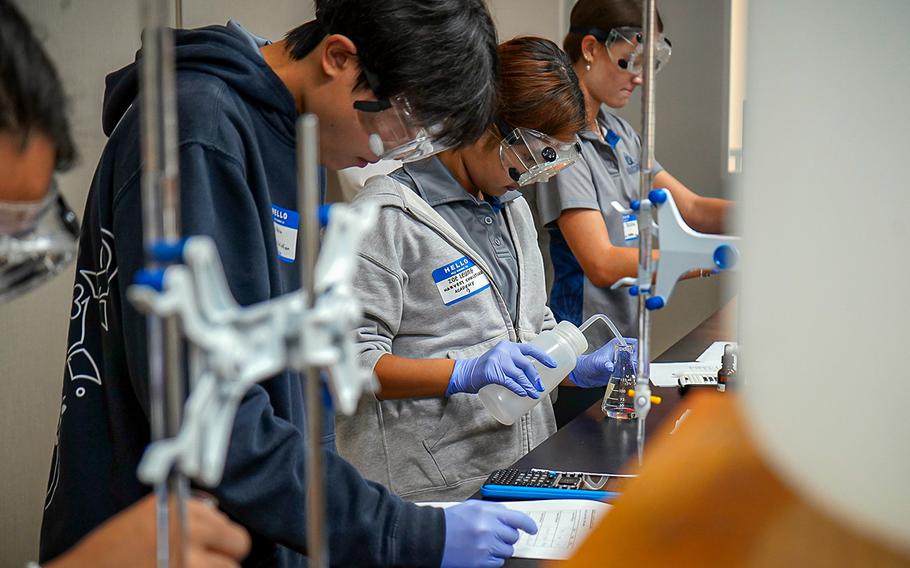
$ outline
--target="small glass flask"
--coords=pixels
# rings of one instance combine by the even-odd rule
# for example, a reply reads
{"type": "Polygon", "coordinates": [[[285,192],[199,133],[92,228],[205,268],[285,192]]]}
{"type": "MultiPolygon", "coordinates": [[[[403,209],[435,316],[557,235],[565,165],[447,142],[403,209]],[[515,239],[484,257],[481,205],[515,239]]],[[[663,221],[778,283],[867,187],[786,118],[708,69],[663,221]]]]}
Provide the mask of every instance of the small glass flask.
{"type": "Polygon", "coordinates": [[[634,398],[628,395],[629,390],[634,390],[637,379],[632,358],[634,348],[630,345],[623,346],[617,345],[614,350],[614,369],[607,387],[602,406],[603,413],[611,418],[621,420],[629,420],[637,417],[634,407],[634,398]]]}

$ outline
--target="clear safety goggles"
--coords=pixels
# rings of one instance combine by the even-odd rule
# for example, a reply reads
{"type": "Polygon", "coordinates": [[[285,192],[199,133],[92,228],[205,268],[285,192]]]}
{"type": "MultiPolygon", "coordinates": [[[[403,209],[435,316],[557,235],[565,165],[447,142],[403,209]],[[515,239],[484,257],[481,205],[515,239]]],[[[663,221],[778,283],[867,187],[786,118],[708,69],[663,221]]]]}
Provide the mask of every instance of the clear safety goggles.
{"type": "Polygon", "coordinates": [[[521,187],[533,183],[546,181],[563,169],[573,164],[579,157],[578,142],[564,142],[532,129],[519,127],[512,129],[503,125],[498,125],[499,131],[508,133],[500,140],[500,157],[502,165],[512,179],[521,187]]]}
{"type": "MultiPolygon", "coordinates": [[[[361,122],[369,133],[369,142],[371,151],[382,160],[398,160],[404,162],[413,162],[431,156],[448,148],[437,141],[434,136],[442,130],[441,125],[425,126],[418,121],[412,106],[405,95],[400,94],[369,101],[359,100],[354,102],[353,107],[361,112],[361,122]]],[[[374,93],[379,93],[381,89],[378,76],[361,64],[361,69],[368,85],[374,93]]]]}
{"type": "MultiPolygon", "coordinates": [[[[625,26],[625,27],[614,28],[607,32],[595,27],[572,27],[569,31],[582,35],[591,35],[603,42],[611,60],[620,69],[637,75],[642,73],[644,64],[644,51],[642,28],[625,26]]],[[[664,65],[669,61],[672,51],[672,46],[670,40],[660,33],[655,44],[655,72],[659,72],[664,65]]]]}
{"type": "MultiPolygon", "coordinates": [[[[637,75],[642,73],[645,59],[642,30],[631,26],[611,29],[604,43],[611,60],[621,69],[637,75]]],[[[672,51],[670,40],[660,34],[657,39],[655,46],[655,72],[659,72],[664,65],[669,61],[672,51]]]]}
{"type": "Polygon", "coordinates": [[[389,98],[372,101],[355,101],[354,108],[361,111],[361,122],[369,133],[370,150],[382,160],[399,160],[403,162],[412,162],[431,156],[448,148],[448,146],[440,144],[433,136],[441,131],[440,125],[426,127],[419,124],[406,97],[400,94],[389,98]]]}
{"type": "Polygon", "coordinates": [[[76,215],[67,205],[53,185],[48,194],[43,200],[35,202],[0,202],[0,302],[13,298],[43,282],[69,264],[76,252],[79,227],[76,215]]]}

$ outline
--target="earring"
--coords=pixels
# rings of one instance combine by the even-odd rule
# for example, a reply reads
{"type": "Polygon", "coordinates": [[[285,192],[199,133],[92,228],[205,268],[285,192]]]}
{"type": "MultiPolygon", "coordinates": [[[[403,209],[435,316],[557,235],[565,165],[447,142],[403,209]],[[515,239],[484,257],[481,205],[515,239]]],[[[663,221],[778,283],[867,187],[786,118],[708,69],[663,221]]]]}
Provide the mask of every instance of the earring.
{"type": "Polygon", "coordinates": [[[585,61],[586,61],[585,68],[586,71],[590,71],[591,69],[591,59],[587,57],[586,56],[585,61]]]}

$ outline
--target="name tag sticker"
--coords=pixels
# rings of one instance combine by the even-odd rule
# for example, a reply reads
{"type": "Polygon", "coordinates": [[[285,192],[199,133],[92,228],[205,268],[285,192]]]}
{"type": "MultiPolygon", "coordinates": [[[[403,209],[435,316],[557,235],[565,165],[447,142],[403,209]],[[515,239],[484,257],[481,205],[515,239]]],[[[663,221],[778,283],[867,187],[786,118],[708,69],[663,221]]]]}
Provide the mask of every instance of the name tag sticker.
{"type": "Polygon", "coordinates": [[[431,273],[443,302],[446,306],[451,305],[490,288],[490,282],[481,269],[471,260],[466,257],[462,258],[438,268],[431,273]]]}
{"type": "Polygon", "coordinates": [[[290,263],[295,262],[296,254],[297,238],[299,227],[299,215],[297,212],[272,204],[272,213],[278,256],[280,260],[290,263]]]}
{"type": "Polygon", "coordinates": [[[632,241],[639,238],[639,231],[637,221],[637,216],[632,214],[626,214],[622,217],[624,237],[625,241],[632,241]]]}

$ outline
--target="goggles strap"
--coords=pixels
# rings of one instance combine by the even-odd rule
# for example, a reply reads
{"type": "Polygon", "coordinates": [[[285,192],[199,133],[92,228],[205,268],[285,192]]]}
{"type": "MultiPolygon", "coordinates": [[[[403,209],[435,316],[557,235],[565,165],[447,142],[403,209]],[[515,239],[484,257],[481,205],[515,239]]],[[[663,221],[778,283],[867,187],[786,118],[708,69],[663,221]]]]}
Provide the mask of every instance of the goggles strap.
{"type": "Polygon", "coordinates": [[[496,116],[493,121],[493,124],[496,126],[500,133],[500,136],[504,139],[512,134],[516,129],[510,125],[500,117],[496,116]]]}
{"type": "MultiPolygon", "coordinates": [[[[354,108],[363,112],[379,113],[392,107],[392,103],[388,97],[379,97],[378,100],[366,101],[359,100],[354,102],[354,108]]],[[[365,66],[361,60],[360,67],[362,72],[371,91],[378,97],[381,87],[378,76],[365,66]]]]}
{"type": "MultiPolygon", "coordinates": [[[[503,143],[507,137],[511,135],[515,130],[498,116],[494,118],[494,124],[499,131],[501,136],[500,143],[501,149],[503,143]]],[[[513,166],[507,167],[507,172],[511,179],[516,182],[520,181],[521,173],[513,166]]],[[[504,168],[505,164],[503,164],[504,168]]]]}
{"type": "Polygon", "coordinates": [[[363,100],[358,100],[353,103],[355,109],[363,112],[378,113],[390,109],[392,106],[391,102],[387,97],[382,99],[369,101],[363,100]]]}

